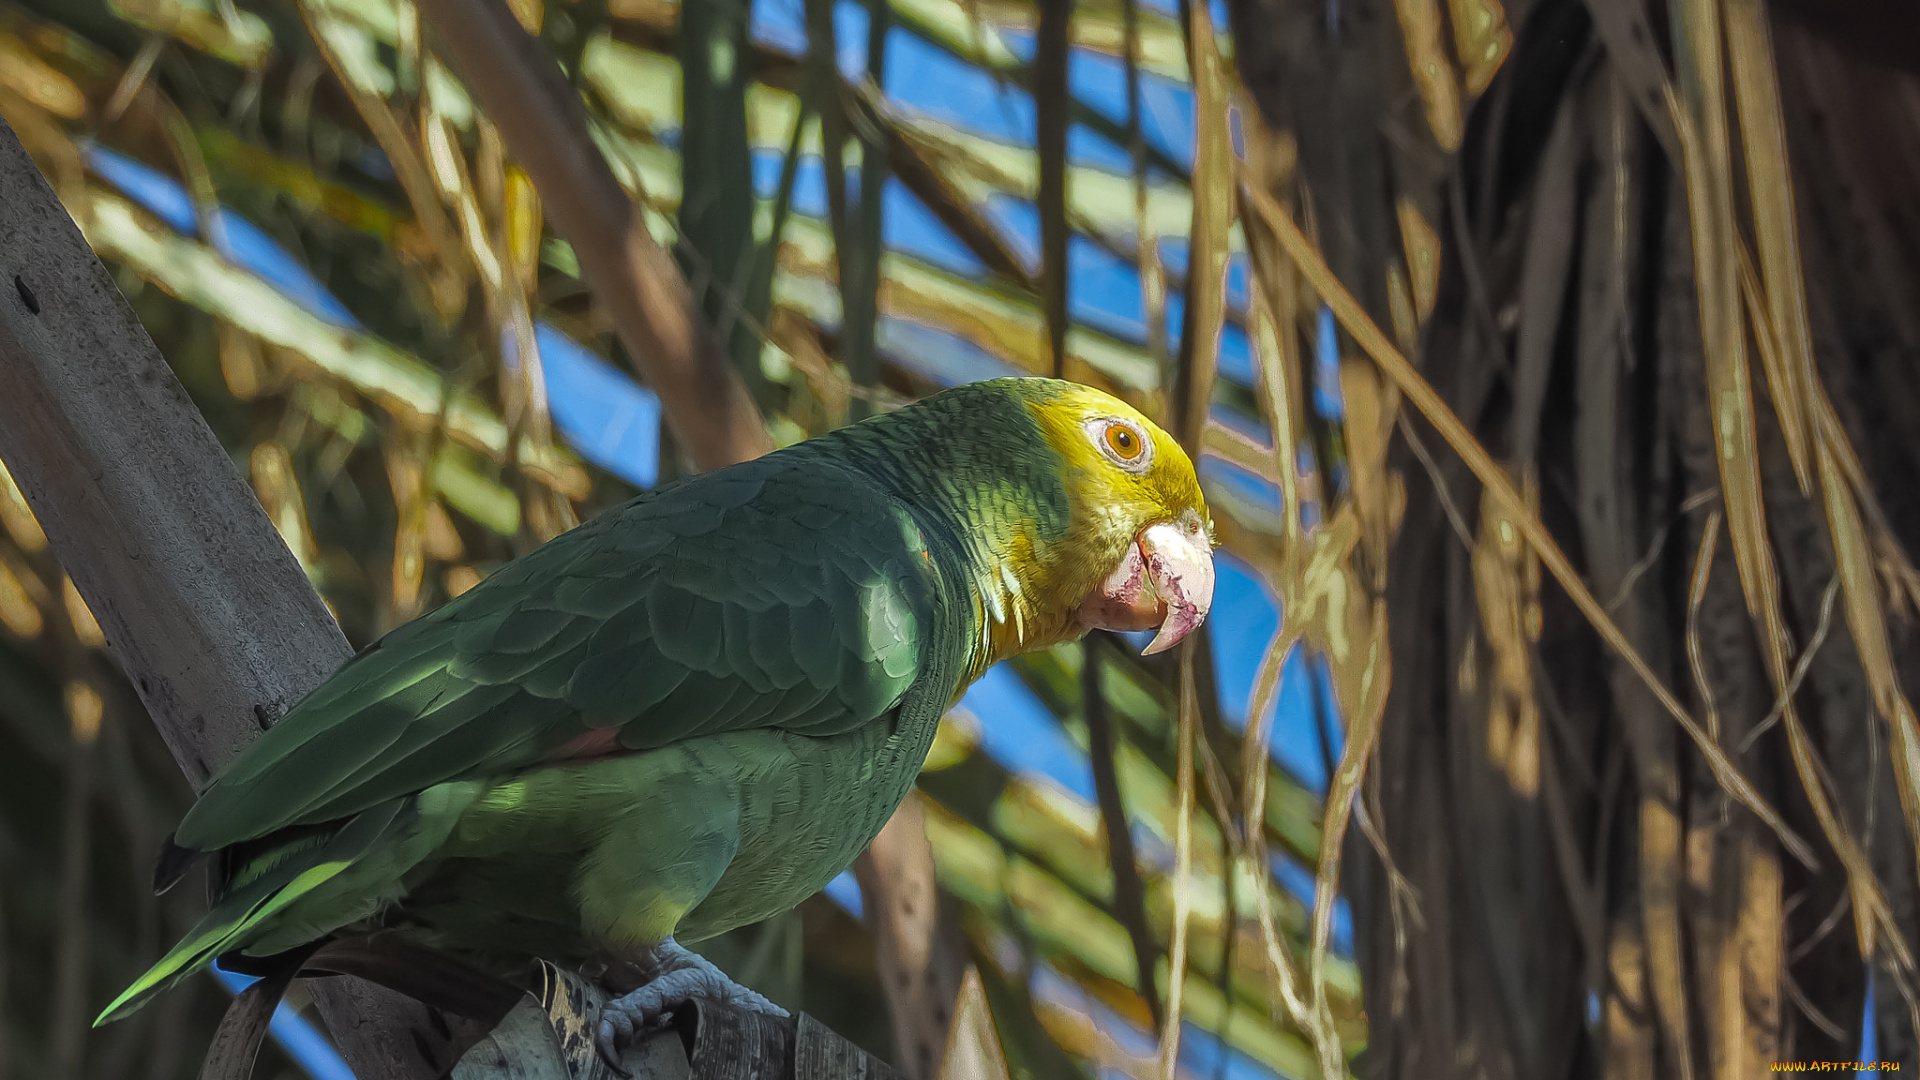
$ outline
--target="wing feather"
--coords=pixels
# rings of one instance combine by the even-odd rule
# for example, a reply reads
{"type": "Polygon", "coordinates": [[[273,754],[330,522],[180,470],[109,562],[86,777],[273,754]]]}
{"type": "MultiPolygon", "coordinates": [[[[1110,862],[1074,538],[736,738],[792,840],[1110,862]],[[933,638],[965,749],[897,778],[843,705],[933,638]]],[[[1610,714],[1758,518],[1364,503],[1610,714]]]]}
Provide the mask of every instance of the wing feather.
{"type": "Polygon", "coordinates": [[[446,781],[501,775],[562,760],[570,747],[605,748],[604,728],[629,750],[642,751],[705,735],[760,725],[825,736],[871,722],[899,703],[921,674],[930,643],[968,639],[937,624],[965,607],[944,602],[910,509],[862,476],[816,454],[789,451],[671,487],[616,508],[514,562],[437,611],[396,630],[349,662],[248,750],[204,793],[176,833],[180,846],[205,852],[296,825],[334,821],[446,781]]]}

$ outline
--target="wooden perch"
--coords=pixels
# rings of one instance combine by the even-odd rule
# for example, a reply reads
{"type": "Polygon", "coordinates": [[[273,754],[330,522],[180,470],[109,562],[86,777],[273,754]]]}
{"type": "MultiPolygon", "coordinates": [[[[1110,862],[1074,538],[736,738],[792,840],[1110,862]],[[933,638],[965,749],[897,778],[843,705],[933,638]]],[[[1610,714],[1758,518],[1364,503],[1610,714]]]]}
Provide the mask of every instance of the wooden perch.
{"type": "MultiPolygon", "coordinates": [[[[631,1080],[899,1080],[896,1072],[806,1015],[778,1018],[729,1006],[701,1006],[675,1018],[671,1026],[631,1045],[620,1063],[631,1080]]],[[[528,992],[487,1037],[473,1047],[450,1074],[450,1080],[496,1080],[525,1077],[576,1080],[614,1080],[614,1075],[594,1051],[592,1033],[606,995],[599,987],[543,961],[539,968],[539,990],[528,992]]]]}
{"type": "MultiPolygon", "coordinates": [[[[0,453],[184,773],[197,788],[285,709],[315,687],[351,653],[345,639],[219,443],[10,127],[0,119],[0,434],[0,453]]],[[[314,1001],[361,1080],[424,1080],[444,1072],[455,1054],[419,1004],[359,979],[339,978],[314,983],[314,1001]]]]}

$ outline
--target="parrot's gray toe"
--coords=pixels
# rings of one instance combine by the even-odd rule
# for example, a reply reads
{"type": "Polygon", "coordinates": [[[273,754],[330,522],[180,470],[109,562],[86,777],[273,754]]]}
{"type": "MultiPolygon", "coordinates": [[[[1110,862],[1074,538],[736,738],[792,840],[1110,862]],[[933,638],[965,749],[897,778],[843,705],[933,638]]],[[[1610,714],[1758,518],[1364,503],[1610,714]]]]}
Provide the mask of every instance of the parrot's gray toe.
{"type": "Polygon", "coordinates": [[[730,979],[710,962],[670,940],[657,947],[652,958],[659,974],[637,989],[604,1005],[595,1044],[603,1059],[618,1071],[622,1051],[635,1037],[664,1027],[678,1007],[697,1002],[725,1003],[743,1009],[784,1018],[790,1014],[756,992],[730,979]]]}

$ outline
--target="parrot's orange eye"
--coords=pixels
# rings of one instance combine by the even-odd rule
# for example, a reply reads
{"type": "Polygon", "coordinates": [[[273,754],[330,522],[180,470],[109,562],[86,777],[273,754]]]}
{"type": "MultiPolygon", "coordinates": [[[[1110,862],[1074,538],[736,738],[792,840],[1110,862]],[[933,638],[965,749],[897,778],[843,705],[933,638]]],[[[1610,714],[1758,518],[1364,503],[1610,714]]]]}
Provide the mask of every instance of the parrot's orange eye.
{"type": "Polygon", "coordinates": [[[1133,424],[1119,418],[1104,418],[1088,424],[1089,433],[1105,456],[1115,464],[1131,472],[1141,472],[1146,468],[1151,454],[1151,446],[1142,432],[1133,424]]]}

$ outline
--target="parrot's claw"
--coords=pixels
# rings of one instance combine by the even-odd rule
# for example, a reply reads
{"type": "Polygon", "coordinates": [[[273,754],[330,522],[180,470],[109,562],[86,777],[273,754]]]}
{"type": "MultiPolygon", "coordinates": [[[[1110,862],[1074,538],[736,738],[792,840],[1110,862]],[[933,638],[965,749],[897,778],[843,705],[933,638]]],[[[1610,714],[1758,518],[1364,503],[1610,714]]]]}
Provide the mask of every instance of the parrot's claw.
{"type": "Polygon", "coordinates": [[[783,1018],[790,1014],[761,995],[729,978],[710,962],[669,939],[650,951],[647,967],[655,973],[649,981],[633,991],[607,1003],[602,1010],[595,1043],[599,1055],[618,1075],[627,1075],[619,1062],[624,1048],[637,1037],[664,1027],[679,1006],[702,1001],[724,1003],[744,1009],[783,1018]]]}

